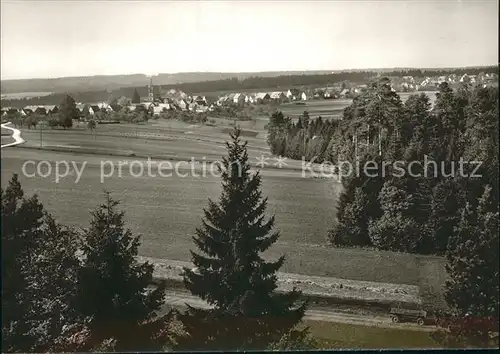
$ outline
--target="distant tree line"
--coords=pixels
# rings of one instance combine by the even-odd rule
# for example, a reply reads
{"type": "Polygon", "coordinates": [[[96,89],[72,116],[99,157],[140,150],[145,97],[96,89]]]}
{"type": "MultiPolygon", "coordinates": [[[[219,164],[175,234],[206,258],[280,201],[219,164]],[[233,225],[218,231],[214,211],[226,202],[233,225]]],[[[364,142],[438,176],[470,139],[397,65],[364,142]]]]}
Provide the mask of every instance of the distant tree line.
{"type": "MultiPolygon", "coordinates": [[[[292,87],[315,85],[324,86],[345,81],[356,83],[364,83],[379,75],[378,71],[346,71],[331,74],[301,75],[284,75],[273,77],[250,77],[241,80],[235,77],[227,79],[201,82],[195,82],[167,85],[162,85],[162,89],[179,89],[185,92],[195,93],[200,92],[239,91],[262,89],[272,89],[285,90],[292,87]]],[[[385,72],[384,77],[398,77],[410,75],[416,77],[421,77],[452,74],[461,75],[465,74],[476,75],[482,72],[487,73],[498,73],[498,66],[474,68],[423,70],[419,69],[397,70],[385,72]]],[[[27,105],[56,104],[62,100],[62,94],[55,94],[42,97],[17,100],[6,99],[2,101],[2,105],[21,108],[27,105]]],[[[77,102],[93,102],[106,101],[109,96],[109,92],[105,90],[95,90],[97,91],[75,92],[71,94],[77,102]]],[[[125,87],[114,90],[113,95],[131,97],[136,89],[142,98],[148,95],[147,85],[139,87],[125,87]]]]}
{"type": "Polygon", "coordinates": [[[314,159],[315,162],[320,163],[324,162],[327,157],[328,148],[333,135],[339,124],[337,120],[324,120],[321,116],[316,119],[310,119],[307,111],[304,111],[295,124],[289,117],[285,118],[281,111],[276,111],[271,115],[268,127],[268,143],[273,154],[299,160],[303,157],[308,161],[314,159]]]}

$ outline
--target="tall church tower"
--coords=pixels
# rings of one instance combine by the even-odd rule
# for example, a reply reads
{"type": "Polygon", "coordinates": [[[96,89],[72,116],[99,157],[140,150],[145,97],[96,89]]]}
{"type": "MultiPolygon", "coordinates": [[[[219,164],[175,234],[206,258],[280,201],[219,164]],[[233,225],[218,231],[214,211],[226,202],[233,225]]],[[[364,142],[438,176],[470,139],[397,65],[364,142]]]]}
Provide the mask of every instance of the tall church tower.
{"type": "Polygon", "coordinates": [[[148,99],[150,102],[154,102],[154,93],[153,78],[154,77],[150,76],[150,82],[148,88],[148,99]]]}

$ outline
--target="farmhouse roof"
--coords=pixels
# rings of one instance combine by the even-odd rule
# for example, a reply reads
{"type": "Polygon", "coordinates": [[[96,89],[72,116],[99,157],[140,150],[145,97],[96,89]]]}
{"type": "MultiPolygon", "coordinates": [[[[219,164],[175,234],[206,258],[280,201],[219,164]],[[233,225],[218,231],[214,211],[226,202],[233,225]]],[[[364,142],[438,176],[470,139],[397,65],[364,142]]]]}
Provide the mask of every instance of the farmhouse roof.
{"type": "Polygon", "coordinates": [[[5,106],[7,107],[1,107],[1,111],[9,111],[14,110],[18,111],[18,109],[14,107],[10,106],[5,106]]]}
{"type": "Polygon", "coordinates": [[[29,105],[23,108],[25,110],[30,110],[34,112],[35,111],[40,107],[36,105],[29,105]]]}
{"type": "Polygon", "coordinates": [[[263,99],[267,96],[269,96],[269,94],[264,92],[260,92],[256,94],[255,98],[259,99],[263,99]]]}
{"type": "Polygon", "coordinates": [[[39,107],[45,108],[47,111],[51,111],[55,109],[56,108],[58,107],[55,105],[44,105],[39,107]]]}
{"type": "Polygon", "coordinates": [[[271,98],[278,98],[283,95],[283,92],[275,91],[277,92],[272,92],[270,95],[271,98]]]}
{"type": "Polygon", "coordinates": [[[76,104],[76,108],[80,111],[83,111],[84,108],[85,110],[86,104],[80,103],[78,104],[76,104]]]}

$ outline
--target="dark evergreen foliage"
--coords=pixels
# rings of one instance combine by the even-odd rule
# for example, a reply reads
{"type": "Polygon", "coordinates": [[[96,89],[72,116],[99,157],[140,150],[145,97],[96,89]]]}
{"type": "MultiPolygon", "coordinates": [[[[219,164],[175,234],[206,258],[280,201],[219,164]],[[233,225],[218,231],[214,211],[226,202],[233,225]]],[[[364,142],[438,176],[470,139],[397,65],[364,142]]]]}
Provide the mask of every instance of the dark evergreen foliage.
{"type": "Polygon", "coordinates": [[[284,294],[276,293],[276,273],[284,262],[284,255],[274,262],[266,262],[260,255],[278,239],[280,233],[273,231],[274,223],[274,216],[265,222],[267,198],[263,198],[260,190],[261,178],[259,173],[250,174],[246,144],[240,141],[240,130],[236,129],[231,135],[232,142],[227,143],[228,156],[223,159],[222,182],[222,193],[218,202],[209,201],[202,224],[193,240],[198,248],[198,252],[191,252],[195,270],[185,269],[184,278],[185,285],[192,293],[207,301],[213,308],[209,310],[191,308],[184,314],[179,315],[187,334],[177,339],[179,347],[183,349],[220,349],[264,349],[287,333],[301,320],[305,310],[305,303],[299,302],[300,292],[294,291],[284,294]]]}
{"type": "Polygon", "coordinates": [[[78,310],[86,317],[92,318],[88,326],[91,333],[92,341],[99,343],[106,339],[111,338],[116,341],[115,350],[151,350],[156,348],[158,338],[151,327],[157,327],[158,334],[164,327],[164,318],[156,318],[156,312],[164,302],[165,290],[165,285],[161,284],[154,290],[147,289],[153,282],[153,265],[148,263],[139,263],[136,259],[140,242],[140,236],[134,236],[130,230],[125,228],[123,218],[125,213],[116,211],[117,203],[107,192],[105,203],[101,205],[91,213],[92,217],[90,228],[85,231],[82,240],[82,264],[78,274],[78,310]]]}
{"type": "Polygon", "coordinates": [[[59,119],[59,125],[65,128],[70,128],[73,124],[73,119],[79,119],[80,114],[76,106],[75,100],[70,96],[66,95],[62,101],[59,106],[59,111],[58,115],[59,119]]]}

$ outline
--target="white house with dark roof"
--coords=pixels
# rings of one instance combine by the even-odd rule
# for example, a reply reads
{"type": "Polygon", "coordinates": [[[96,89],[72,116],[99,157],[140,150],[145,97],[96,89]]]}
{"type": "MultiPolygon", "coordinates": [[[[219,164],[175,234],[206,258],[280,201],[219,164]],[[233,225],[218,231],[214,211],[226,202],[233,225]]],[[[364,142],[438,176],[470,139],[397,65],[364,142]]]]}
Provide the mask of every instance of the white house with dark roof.
{"type": "Polygon", "coordinates": [[[38,106],[45,109],[46,114],[54,114],[59,112],[59,110],[58,106],[54,105],[41,105],[43,106],[38,106]]]}
{"type": "Polygon", "coordinates": [[[106,102],[101,102],[96,105],[98,106],[100,110],[104,110],[103,109],[108,113],[110,113],[114,111],[112,107],[106,102]]]}
{"type": "Polygon", "coordinates": [[[232,102],[235,104],[243,104],[245,101],[245,97],[247,96],[241,93],[235,93],[232,99],[232,102]]]}
{"type": "Polygon", "coordinates": [[[295,88],[292,88],[287,91],[286,96],[288,98],[294,100],[298,98],[300,94],[300,90],[295,88]]]}
{"type": "Polygon", "coordinates": [[[256,94],[254,100],[257,103],[264,103],[271,99],[269,93],[261,92],[260,92],[256,94]]]}
{"type": "Polygon", "coordinates": [[[180,99],[176,101],[176,105],[182,110],[186,110],[188,106],[187,102],[184,99],[180,99]]]}
{"type": "Polygon", "coordinates": [[[274,100],[280,100],[286,98],[286,94],[285,93],[280,91],[278,91],[270,93],[270,98],[274,100]]]}
{"type": "Polygon", "coordinates": [[[41,114],[45,115],[46,113],[46,111],[44,107],[42,106],[33,105],[29,105],[25,107],[24,106],[23,110],[26,115],[35,114],[41,114]]]}

